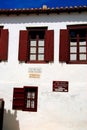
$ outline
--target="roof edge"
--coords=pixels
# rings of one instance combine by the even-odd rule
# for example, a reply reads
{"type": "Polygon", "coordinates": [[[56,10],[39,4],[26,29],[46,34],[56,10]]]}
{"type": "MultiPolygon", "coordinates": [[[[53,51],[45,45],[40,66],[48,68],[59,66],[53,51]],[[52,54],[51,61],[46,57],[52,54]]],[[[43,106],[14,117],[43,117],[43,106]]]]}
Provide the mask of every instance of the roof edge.
{"type": "Polygon", "coordinates": [[[42,8],[24,8],[16,9],[18,8],[12,9],[0,9],[0,15],[11,15],[12,14],[16,15],[25,14],[45,14],[58,13],[56,14],[64,13],[79,12],[80,13],[86,11],[87,11],[87,6],[73,6],[67,7],[69,6],[63,7],[59,7],[53,8],[55,7],[51,8],[50,8],[45,5],[44,4],[42,8]]]}

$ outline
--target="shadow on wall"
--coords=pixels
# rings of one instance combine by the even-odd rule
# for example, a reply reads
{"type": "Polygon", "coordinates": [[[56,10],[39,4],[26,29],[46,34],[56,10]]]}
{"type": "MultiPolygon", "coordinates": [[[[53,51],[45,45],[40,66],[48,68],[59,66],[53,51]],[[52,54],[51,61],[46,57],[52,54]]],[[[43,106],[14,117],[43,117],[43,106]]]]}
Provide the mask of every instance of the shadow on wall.
{"type": "Polygon", "coordinates": [[[10,110],[6,111],[6,108],[4,111],[3,125],[3,130],[20,130],[19,125],[19,121],[15,118],[17,118],[17,111],[16,111],[13,113],[12,114],[10,110]]]}

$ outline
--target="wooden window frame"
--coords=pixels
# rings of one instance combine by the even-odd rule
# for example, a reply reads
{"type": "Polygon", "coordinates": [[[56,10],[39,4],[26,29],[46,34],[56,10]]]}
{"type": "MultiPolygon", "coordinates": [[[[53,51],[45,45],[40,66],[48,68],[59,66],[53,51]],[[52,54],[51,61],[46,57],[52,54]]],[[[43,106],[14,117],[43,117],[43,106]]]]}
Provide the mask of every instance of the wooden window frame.
{"type": "Polygon", "coordinates": [[[29,57],[28,58],[29,63],[44,63],[44,57],[43,60],[38,60],[40,54],[41,55],[45,56],[45,33],[47,29],[47,27],[41,27],[43,28],[39,27],[40,28],[36,27],[37,28],[33,27],[35,28],[27,28],[27,29],[29,33],[29,39],[28,37],[29,41],[28,48],[29,52],[28,50],[29,53],[28,54],[29,57]],[[39,45],[39,40],[43,40],[44,42],[44,46],[43,46],[44,48],[44,52],[43,53],[39,53],[39,51],[38,51],[40,46],[39,45]],[[37,32],[36,38],[34,39],[32,39],[32,35],[30,36],[31,31],[32,32],[37,32]],[[35,40],[36,42],[36,46],[31,46],[30,43],[31,40],[35,40]],[[36,53],[31,53],[30,51],[31,47],[34,48],[36,48],[36,53]],[[32,55],[36,56],[36,60],[30,60],[30,56],[32,55]],[[40,33],[40,34],[44,32],[43,37],[43,39],[39,37],[38,32],[40,33]]]}
{"type": "MultiPolygon", "coordinates": [[[[86,37],[82,37],[86,40],[86,45],[83,47],[86,47],[86,52],[84,53],[80,53],[79,48],[80,50],[81,45],[79,45],[79,43],[81,38],[78,33],[76,37],[77,44],[76,48],[77,46],[76,56],[76,60],[72,61],[74,60],[71,61],[69,58],[69,63],[74,64],[87,64],[87,25],[85,24],[82,25],[68,25],[67,28],[69,33],[71,29],[72,30],[75,30],[73,31],[84,29],[82,30],[86,30],[86,37]],[[80,54],[85,54],[86,56],[86,60],[80,60],[80,54]]],[[[71,37],[69,35],[69,43],[71,42],[70,41],[71,37]]],[[[69,56],[70,54],[70,50],[69,51],[69,56]]],[[[70,48],[70,44],[69,44],[69,48],[70,48]]]]}
{"type": "Polygon", "coordinates": [[[68,64],[87,64],[87,24],[84,24],[80,25],[69,25],[68,24],[67,29],[61,29],[60,32],[60,46],[59,51],[60,49],[59,57],[59,61],[62,62],[66,62],[68,64]],[[86,33],[86,35],[85,39],[86,45],[84,45],[86,52],[81,52],[79,51],[80,47],[81,47],[83,46],[79,44],[79,42],[82,37],[79,36],[80,34],[76,36],[76,43],[77,45],[73,47],[76,47],[77,48],[76,52],[70,52],[70,47],[72,47],[70,44],[71,39],[70,35],[70,31],[73,30],[75,32],[79,30],[81,31],[82,28],[86,33]],[[70,57],[70,55],[72,55],[76,56],[76,59],[75,60],[71,60],[70,57]],[[81,61],[80,56],[81,54],[85,55],[86,59],[82,59],[81,61]]]}
{"type": "MultiPolygon", "coordinates": [[[[47,27],[37,27],[33,28],[34,27],[30,28],[27,28],[27,30],[20,30],[19,45],[19,50],[18,59],[21,64],[21,62],[30,63],[46,63],[53,62],[54,60],[54,30],[47,30],[47,27]],[[30,40],[30,35],[28,34],[32,32],[30,31],[34,31],[34,30],[38,32],[39,30],[39,32],[44,31],[44,51],[43,56],[44,54],[44,59],[42,60],[38,60],[36,57],[36,60],[30,60],[29,56],[30,52],[30,44],[29,46],[30,42],[29,44],[30,40]]],[[[37,46],[36,50],[37,50],[37,54],[36,54],[38,58],[38,49],[37,49],[38,47],[38,43],[37,46]]]]}
{"type": "Polygon", "coordinates": [[[26,97],[28,96],[25,96],[25,106],[27,105],[27,100],[31,101],[30,102],[30,108],[25,107],[25,108],[23,109],[26,111],[37,111],[37,103],[38,91],[38,87],[28,87],[26,86],[24,87],[25,91],[25,95],[27,95],[28,92],[32,94],[32,91],[35,95],[34,99],[32,96],[28,98],[26,97]],[[31,104],[33,100],[34,104],[34,108],[32,108],[31,104]]]}
{"type": "Polygon", "coordinates": [[[17,110],[28,111],[33,112],[37,112],[37,108],[38,96],[38,87],[34,86],[25,86],[22,88],[14,88],[13,97],[13,104],[12,108],[17,110]],[[35,98],[33,99],[31,98],[29,99],[31,103],[31,100],[34,100],[34,107],[31,107],[31,105],[28,109],[27,104],[27,99],[28,101],[27,96],[27,92],[29,91],[30,92],[34,92],[35,94],[35,98]]]}

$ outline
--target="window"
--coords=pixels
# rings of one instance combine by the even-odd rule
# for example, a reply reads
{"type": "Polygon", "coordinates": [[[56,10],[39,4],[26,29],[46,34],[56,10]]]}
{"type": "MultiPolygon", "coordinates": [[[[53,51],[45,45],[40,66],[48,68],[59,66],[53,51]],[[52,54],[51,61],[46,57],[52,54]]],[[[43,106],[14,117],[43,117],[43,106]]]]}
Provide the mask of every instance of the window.
{"type": "Polygon", "coordinates": [[[27,28],[27,30],[22,30],[20,31],[19,46],[19,54],[18,58],[20,62],[31,63],[42,63],[53,62],[54,56],[54,31],[52,30],[47,30],[47,27],[37,27],[39,28],[35,27],[37,28],[27,28]]]}
{"type": "Polygon", "coordinates": [[[60,55],[59,60],[62,62],[70,63],[74,63],[75,65],[75,63],[79,64],[84,63],[82,64],[87,64],[87,25],[70,25],[72,26],[68,25],[66,30],[60,30],[60,55]]]}
{"type": "Polygon", "coordinates": [[[26,111],[37,111],[37,105],[38,91],[38,87],[33,87],[25,86],[22,88],[14,88],[13,97],[13,109],[21,110],[26,111]]]}
{"type": "Polygon", "coordinates": [[[8,29],[3,29],[3,26],[1,26],[0,29],[0,61],[7,61],[8,57],[8,29]]]}

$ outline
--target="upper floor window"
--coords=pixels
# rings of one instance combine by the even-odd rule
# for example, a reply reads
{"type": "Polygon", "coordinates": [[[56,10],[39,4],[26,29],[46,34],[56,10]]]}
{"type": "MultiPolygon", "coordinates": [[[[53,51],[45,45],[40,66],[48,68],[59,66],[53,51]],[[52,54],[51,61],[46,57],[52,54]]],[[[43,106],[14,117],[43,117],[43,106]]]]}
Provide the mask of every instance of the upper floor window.
{"type": "Polygon", "coordinates": [[[27,28],[27,30],[21,31],[20,32],[19,47],[19,61],[29,63],[27,62],[32,63],[40,63],[53,62],[54,54],[54,31],[52,30],[47,30],[47,27],[37,27],[35,28],[27,28]]]}
{"type": "Polygon", "coordinates": [[[22,88],[14,88],[13,95],[13,109],[27,111],[37,111],[37,105],[38,91],[38,87],[25,86],[22,88]]]}
{"type": "Polygon", "coordinates": [[[0,26],[0,61],[7,61],[8,57],[8,29],[3,29],[3,26],[0,26]]]}
{"type": "Polygon", "coordinates": [[[82,64],[87,64],[87,25],[71,25],[73,26],[68,25],[66,30],[60,30],[60,58],[59,56],[60,60],[60,61],[68,63],[72,63],[76,64],[75,63],[79,64],[84,63],[82,64]]]}

